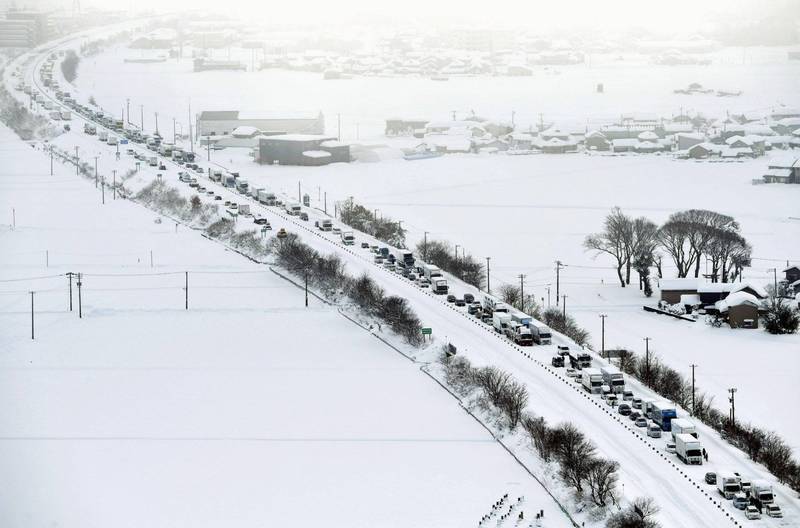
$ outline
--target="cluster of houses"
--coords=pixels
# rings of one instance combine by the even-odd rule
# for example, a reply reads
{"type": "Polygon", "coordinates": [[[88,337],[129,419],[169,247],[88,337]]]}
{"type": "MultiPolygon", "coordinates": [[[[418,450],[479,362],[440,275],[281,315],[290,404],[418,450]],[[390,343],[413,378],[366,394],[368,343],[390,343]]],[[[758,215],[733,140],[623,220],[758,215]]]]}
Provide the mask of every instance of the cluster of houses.
{"type": "MultiPolygon", "coordinates": [[[[758,328],[760,314],[763,312],[763,302],[768,296],[768,292],[762,287],[751,282],[710,282],[701,278],[659,279],[660,299],[660,306],[676,306],[687,314],[697,311],[718,316],[733,328],[758,328]]],[[[787,299],[800,300],[800,266],[791,265],[782,270],[784,277],[777,285],[778,294],[787,299]]]]}
{"type": "Polygon", "coordinates": [[[683,159],[704,159],[711,158],[730,159],[758,157],[773,149],[800,148],[800,109],[780,108],[768,115],[758,117],[747,115],[711,120],[683,115],[667,120],[652,114],[633,113],[621,115],[617,121],[590,128],[584,125],[562,127],[541,122],[539,126],[521,130],[509,124],[490,120],[473,115],[467,119],[442,122],[435,122],[424,119],[386,119],[386,136],[410,135],[423,140],[425,147],[440,153],[475,152],[494,152],[503,151],[509,154],[553,153],[558,154],[582,151],[613,154],[626,153],[648,154],[667,153],[683,159]]]}
{"type": "Polygon", "coordinates": [[[659,283],[661,303],[669,305],[679,305],[687,314],[697,310],[712,315],[717,315],[727,322],[732,328],[758,328],[759,314],[762,302],[768,295],[765,289],[752,283],[715,283],[697,278],[680,278],[676,279],[661,279],[659,283]]]}

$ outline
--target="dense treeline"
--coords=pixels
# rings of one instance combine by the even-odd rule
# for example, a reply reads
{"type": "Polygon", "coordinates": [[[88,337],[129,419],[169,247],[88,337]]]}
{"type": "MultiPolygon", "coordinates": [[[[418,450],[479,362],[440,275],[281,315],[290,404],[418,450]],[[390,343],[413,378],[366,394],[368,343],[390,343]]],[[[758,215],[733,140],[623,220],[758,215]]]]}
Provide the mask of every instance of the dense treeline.
{"type": "Polygon", "coordinates": [[[529,399],[527,390],[508,373],[493,367],[473,367],[467,358],[449,355],[445,351],[440,358],[444,371],[446,383],[463,397],[480,390],[478,401],[490,408],[498,410],[510,430],[522,427],[535,451],[544,462],[556,462],[560,479],[581,497],[585,497],[598,507],[605,507],[616,500],[616,486],[618,479],[619,463],[598,456],[593,442],[573,424],[567,423],[551,426],[542,418],[525,409],[529,399]]]}
{"type": "Polygon", "coordinates": [[[74,50],[68,50],[60,65],[64,78],[71,83],[77,78],[77,72],[80,59],[74,50]]]}
{"type": "MultiPolygon", "coordinates": [[[[731,422],[730,417],[713,407],[713,398],[695,389],[693,416],[714,429],[727,438],[729,442],[746,452],[751,459],[764,465],[773,475],[796,491],[800,491],[800,464],[793,458],[791,448],[778,434],[739,422],[731,422]]],[[[640,357],[630,351],[622,351],[619,360],[619,368],[624,372],[639,379],[645,385],[663,397],[678,404],[685,409],[692,409],[693,403],[692,383],[673,368],[669,367],[652,351],[640,357]]]]}
{"type": "Polygon", "coordinates": [[[436,240],[429,240],[418,243],[416,250],[416,254],[421,257],[423,261],[437,266],[458,278],[464,282],[480,289],[485,281],[485,268],[471,255],[457,255],[453,247],[448,242],[436,240]]]}
{"type": "Polygon", "coordinates": [[[671,259],[677,270],[677,277],[699,276],[701,263],[706,257],[711,266],[710,272],[714,282],[730,282],[740,276],[743,268],[750,265],[752,248],[741,234],[739,225],[734,218],[714,211],[694,209],[673,213],[661,227],[644,217],[634,218],[626,216],[618,206],[605,218],[603,231],[587,236],[583,243],[586,249],[610,255],[614,260],[618,279],[622,287],[630,284],[630,277],[632,268],[639,274],[641,285],[648,296],[652,293],[648,280],[650,267],[656,266],[659,277],[663,277],[660,249],[671,259]]]}
{"type": "Polygon", "coordinates": [[[339,218],[342,222],[387,244],[399,248],[405,248],[405,231],[401,226],[401,222],[387,217],[376,217],[373,211],[361,205],[354,202],[352,197],[339,204],[339,218]]]}
{"type": "Polygon", "coordinates": [[[275,256],[277,264],[308,280],[309,284],[316,286],[329,295],[334,295],[338,292],[344,293],[350,300],[367,314],[381,320],[408,343],[418,347],[423,341],[420,321],[405,298],[385,294],[384,290],[366,274],[353,278],[346,274],[344,264],[337,255],[322,255],[301,241],[297,235],[292,233],[284,238],[272,238],[268,245],[269,251],[275,256]]]}

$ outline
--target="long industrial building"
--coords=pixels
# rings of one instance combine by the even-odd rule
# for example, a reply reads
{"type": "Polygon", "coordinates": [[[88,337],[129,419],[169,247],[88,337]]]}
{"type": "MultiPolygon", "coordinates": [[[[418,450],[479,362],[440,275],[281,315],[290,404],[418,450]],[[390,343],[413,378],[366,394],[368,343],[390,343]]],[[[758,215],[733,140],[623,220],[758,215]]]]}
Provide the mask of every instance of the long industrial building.
{"type": "Polygon", "coordinates": [[[236,129],[243,126],[251,126],[266,134],[311,134],[315,135],[324,134],[324,118],[322,113],[312,114],[294,114],[254,115],[236,111],[202,111],[198,117],[196,126],[198,136],[207,136],[226,135],[230,134],[236,129]]]}

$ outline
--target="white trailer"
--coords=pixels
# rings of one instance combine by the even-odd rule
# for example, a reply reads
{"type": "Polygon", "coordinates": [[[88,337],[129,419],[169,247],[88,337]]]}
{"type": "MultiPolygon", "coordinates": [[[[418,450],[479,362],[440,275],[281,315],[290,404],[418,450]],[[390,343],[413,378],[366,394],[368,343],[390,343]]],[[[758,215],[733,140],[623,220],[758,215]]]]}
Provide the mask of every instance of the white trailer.
{"type": "Polygon", "coordinates": [[[266,205],[271,205],[269,206],[275,205],[276,197],[274,193],[267,189],[259,189],[257,193],[257,198],[260,203],[266,205]]]}
{"type": "Polygon", "coordinates": [[[625,389],[625,385],[624,374],[616,366],[608,365],[610,366],[605,366],[600,369],[603,375],[604,383],[610,387],[613,393],[622,393],[625,389]]]}
{"type": "Polygon", "coordinates": [[[531,346],[533,343],[532,335],[528,327],[514,320],[512,315],[512,319],[508,324],[506,331],[506,336],[516,344],[522,346],[531,346]]]}
{"type": "Polygon", "coordinates": [[[352,231],[345,231],[347,232],[342,232],[341,236],[341,240],[343,244],[348,245],[352,245],[355,243],[355,239],[354,234],[352,231]]]}
{"type": "Polygon", "coordinates": [[[299,216],[301,211],[301,207],[299,203],[290,201],[285,204],[285,212],[292,216],[299,216]]]}
{"type": "Polygon", "coordinates": [[[699,438],[699,435],[694,424],[690,421],[686,419],[682,418],[675,418],[671,420],[671,429],[673,440],[675,440],[676,435],[681,434],[689,434],[695,438],[699,438]]]}
{"type": "Polygon", "coordinates": [[[597,368],[587,368],[582,370],[581,375],[582,379],[581,379],[584,389],[592,394],[598,394],[602,393],[603,379],[602,373],[597,368]]]}
{"type": "Polygon", "coordinates": [[[491,310],[493,312],[509,312],[509,306],[505,303],[496,299],[492,296],[485,294],[483,295],[482,304],[483,308],[487,310],[491,310]]]}
{"type": "Polygon", "coordinates": [[[505,331],[508,325],[511,321],[511,317],[510,314],[503,312],[493,312],[492,319],[493,323],[493,327],[495,330],[497,332],[505,335],[505,331]]]}
{"type": "Polygon", "coordinates": [[[772,486],[767,480],[757,479],[752,482],[750,493],[751,496],[759,500],[763,504],[765,505],[774,503],[774,494],[772,486]]]}
{"type": "Polygon", "coordinates": [[[438,294],[440,295],[447,294],[449,289],[446,279],[435,277],[431,282],[431,289],[434,294],[438,294]]]}
{"type": "Polygon", "coordinates": [[[422,266],[423,274],[427,279],[431,281],[437,277],[442,277],[442,270],[438,266],[430,264],[424,263],[422,266]]]}
{"type": "Polygon", "coordinates": [[[701,442],[690,434],[683,433],[675,436],[676,453],[679,459],[686,464],[693,465],[703,465],[703,448],[701,442]]]}
{"type": "Polygon", "coordinates": [[[552,338],[551,330],[545,324],[538,322],[534,321],[529,325],[532,335],[533,339],[536,344],[543,345],[550,345],[552,338]]]}
{"type": "Polygon", "coordinates": [[[246,204],[242,203],[244,204],[239,204],[238,209],[240,214],[243,215],[251,215],[250,204],[246,204]]]}
{"type": "Polygon", "coordinates": [[[71,120],[72,118],[72,116],[71,111],[67,110],[63,110],[59,113],[61,114],[61,119],[64,120],[71,120]]]}

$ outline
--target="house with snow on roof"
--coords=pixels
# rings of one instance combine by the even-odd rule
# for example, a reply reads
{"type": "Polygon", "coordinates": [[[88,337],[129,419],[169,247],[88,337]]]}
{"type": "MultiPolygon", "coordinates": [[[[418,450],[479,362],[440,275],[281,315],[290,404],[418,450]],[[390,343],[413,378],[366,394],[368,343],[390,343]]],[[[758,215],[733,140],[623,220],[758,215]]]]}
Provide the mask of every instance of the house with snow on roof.
{"type": "Polygon", "coordinates": [[[769,163],[767,171],[762,176],[765,183],[777,183],[800,184],[800,158],[781,161],[775,161],[769,163]]]}
{"type": "Polygon", "coordinates": [[[753,295],[744,291],[740,291],[729,294],[726,298],[715,303],[716,310],[720,316],[725,319],[732,328],[743,328],[754,329],[758,328],[759,309],[761,301],[753,295]]]}

